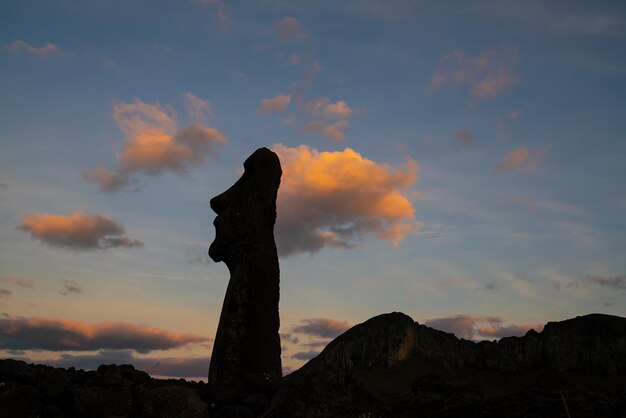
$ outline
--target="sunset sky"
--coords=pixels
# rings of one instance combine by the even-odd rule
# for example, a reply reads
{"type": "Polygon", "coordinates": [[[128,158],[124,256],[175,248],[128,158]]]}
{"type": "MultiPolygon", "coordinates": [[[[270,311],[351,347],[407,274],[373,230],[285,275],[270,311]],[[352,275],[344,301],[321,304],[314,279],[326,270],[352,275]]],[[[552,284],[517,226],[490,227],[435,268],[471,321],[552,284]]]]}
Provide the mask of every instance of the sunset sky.
{"type": "Polygon", "coordinates": [[[281,265],[281,332],[285,373],[299,367],[345,329],[378,314],[400,310],[417,321],[468,339],[495,339],[541,328],[547,322],[595,312],[626,316],[626,2],[547,1],[267,0],[251,2],[220,0],[54,1],[23,0],[0,3],[0,356],[66,367],[93,368],[102,363],[130,363],[156,376],[206,378],[210,353],[229,276],[225,265],[212,263],[206,254],[214,235],[209,199],[227,189],[241,174],[243,161],[258,147],[269,147],[279,155],[283,169],[275,233],[281,265]]]}

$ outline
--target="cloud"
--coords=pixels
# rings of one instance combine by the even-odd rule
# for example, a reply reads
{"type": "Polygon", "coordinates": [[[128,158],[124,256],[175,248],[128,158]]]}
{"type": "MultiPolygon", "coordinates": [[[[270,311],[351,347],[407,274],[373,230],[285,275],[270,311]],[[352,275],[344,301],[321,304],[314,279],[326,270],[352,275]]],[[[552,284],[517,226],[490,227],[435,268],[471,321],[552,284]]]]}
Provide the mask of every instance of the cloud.
{"type": "Polygon", "coordinates": [[[135,356],[133,350],[100,350],[96,353],[83,355],[61,354],[59,359],[38,360],[37,363],[45,363],[51,366],[65,368],[74,367],[78,369],[93,370],[97,369],[101,364],[132,364],[136,369],[144,371],[152,375],[173,377],[178,378],[206,378],[210,361],[209,357],[174,358],[170,357],[159,357],[139,358],[135,356]]]}
{"type": "Polygon", "coordinates": [[[14,286],[23,287],[27,287],[31,288],[34,287],[35,283],[34,279],[23,277],[0,277],[0,283],[3,283],[8,284],[14,286]]]}
{"type": "Polygon", "coordinates": [[[198,123],[205,122],[208,118],[213,116],[213,112],[209,102],[200,98],[190,92],[183,93],[183,100],[184,100],[186,109],[192,120],[198,123]]]}
{"type": "Polygon", "coordinates": [[[307,361],[315,357],[319,354],[319,351],[311,350],[309,351],[297,352],[290,357],[293,359],[301,360],[303,361],[307,361]]]}
{"type": "Polygon", "coordinates": [[[395,247],[411,232],[417,231],[419,225],[415,220],[414,208],[406,195],[409,189],[417,179],[418,164],[410,158],[403,167],[394,167],[384,164],[379,164],[362,156],[350,148],[333,152],[320,152],[305,145],[294,148],[275,143],[272,148],[279,156],[283,171],[283,176],[277,202],[278,214],[276,228],[276,237],[279,253],[283,256],[301,252],[315,253],[324,247],[350,247],[369,234],[383,240],[389,240],[395,247]]]}
{"type": "Polygon", "coordinates": [[[601,286],[605,286],[611,288],[615,290],[626,290],[626,275],[612,276],[593,276],[589,275],[585,278],[590,281],[601,286]]]}
{"type": "Polygon", "coordinates": [[[263,113],[272,112],[281,112],[286,110],[288,105],[291,100],[291,94],[280,94],[272,98],[262,99],[259,107],[259,111],[263,113]]]}
{"type": "Polygon", "coordinates": [[[189,344],[207,342],[208,338],[196,334],[173,332],[157,328],[138,325],[122,322],[106,322],[91,324],[80,321],[34,317],[30,318],[6,318],[0,319],[0,349],[67,351],[93,351],[103,349],[131,349],[141,353],[147,353],[153,350],[164,350],[181,347],[189,344]]]}
{"type": "Polygon", "coordinates": [[[35,47],[24,41],[20,40],[16,40],[10,44],[2,46],[2,50],[10,52],[17,53],[23,52],[28,54],[37,56],[42,57],[46,57],[61,54],[61,49],[56,45],[51,43],[47,43],[41,47],[35,47]]]}
{"type": "Polygon", "coordinates": [[[303,131],[309,133],[320,134],[330,138],[337,142],[343,142],[346,138],[344,131],[349,125],[346,119],[350,117],[354,112],[352,108],[348,105],[346,101],[340,100],[333,104],[327,97],[318,97],[309,101],[304,104],[304,110],[309,114],[319,118],[328,119],[335,119],[335,122],[323,121],[314,121],[304,124],[303,131]]]}
{"type": "Polygon", "coordinates": [[[547,155],[547,151],[543,149],[532,151],[524,147],[520,147],[510,152],[499,162],[495,168],[496,173],[503,173],[519,169],[522,169],[528,174],[535,171],[541,164],[547,155]]]}
{"type": "Polygon", "coordinates": [[[303,39],[308,38],[309,34],[304,30],[299,22],[293,17],[287,16],[281,20],[272,27],[272,31],[278,36],[278,38],[284,42],[292,42],[303,39]]]}
{"type": "Polygon", "coordinates": [[[502,45],[499,49],[487,50],[474,58],[466,56],[462,51],[457,50],[445,55],[441,58],[437,69],[430,81],[430,86],[435,89],[447,86],[464,84],[468,85],[470,96],[477,100],[484,100],[494,98],[507,89],[519,82],[519,78],[515,72],[514,68],[517,62],[517,48],[502,45]]]}
{"type": "Polygon", "coordinates": [[[75,282],[73,281],[64,279],[63,281],[62,279],[62,285],[63,289],[58,292],[62,295],[79,294],[83,294],[84,292],[83,288],[75,282]]]}
{"type": "Polygon", "coordinates": [[[227,25],[229,23],[231,18],[230,11],[224,4],[222,0],[190,0],[191,3],[206,5],[214,7],[217,14],[218,19],[222,22],[223,25],[227,25]]]}
{"type": "Polygon", "coordinates": [[[343,131],[349,126],[348,122],[345,120],[340,120],[333,123],[328,124],[328,123],[316,121],[317,122],[311,122],[307,124],[303,127],[303,131],[309,133],[320,134],[332,139],[337,143],[341,143],[345,141],[346,136],[343,131]]]}
{"type": "Polygon", "coordinates": [[[226,137],[216,129],[207,127],[201,122],[211,114],[209,103],[188,92],[183,96],[190,116],[196,122],[179,130],[174,110],[167,106],[162,106],[158,103],[150,105],[136,98],[131,104],[124,101],[115,102],[113,106],[113,118],[120,129],[126,136],[123,151],[115,156],[119,165],[114,171],[99,164],[93,171],[83,169],[82,176],[87,181],[96,183],[103,192],[112,192],[127,188],[136,190],[137,181],[131,174],[141,173],[155,176],[170,171],[184,177],[190,167],[202,165],[209,156],[216,157],[215,147],[226,143],[226,137]]]}
{"type": "Polygon", "coordinates": [[[461,314],[450,317],[446,317],[427,320],[424,324],[430,327],[447,332],[453,333],[457,337],[470,340],[477,339],[487,339],[500,338],[512,336],[523,336],[530,328],[540,332],[543,328],[543,324],[509,325],[502,325],[503,321],[501,318],[492,316],[476,316],[461,314]]]}
{"type": "Polygon", "coordinates": [[[307,102],[304,107],[307,112],[314,115],[330,118],[345,119],[353,115],[353,109],[348,105],[346,101],[340,100],[333,104],[327,97],[318,97],[307,102]]]}
{"type": "Polygon", "coordinates": [[[289,342],[293,344],[297,344],[300,342],[299,338],[295,336],[290,333],[280,333],[280,336],[281,340],[289,342]]]}
{"type": "Polygon", "coordinates": [[[460,130],[456,135],[456,137],[460,144],[465,145],[470,145],[474,143],[474,137],[469,131],[465,130],[460,130]]]}
{"type": "Polygon", "coordinates": [[[341,321],[328,318],[314,318],[310,319],[305,319],[301,320],[300,324],[293,327],[291,332],[298,333],[324,338],[334,338],[350,328],[352,326],[346,321],[341,321]]]}
{"type": "Polygon", "coordinates": [[[119,247],[141,247],[145,244],[140,241],[123,236],[124,230],[123,225],[106,216],[79,212],[75,212],[69,215],[39,214],[26,213],[23,217],[22,223],[18,228],[44,243],[54,247],[62,247],[80,250],[105,249],[119,247]]]}
{"type": "Polygon", "coordinates": [[[5,297],[9,297],[12,293],[11,291],[1,288],[0,289],[0,298],[5,297]]]}

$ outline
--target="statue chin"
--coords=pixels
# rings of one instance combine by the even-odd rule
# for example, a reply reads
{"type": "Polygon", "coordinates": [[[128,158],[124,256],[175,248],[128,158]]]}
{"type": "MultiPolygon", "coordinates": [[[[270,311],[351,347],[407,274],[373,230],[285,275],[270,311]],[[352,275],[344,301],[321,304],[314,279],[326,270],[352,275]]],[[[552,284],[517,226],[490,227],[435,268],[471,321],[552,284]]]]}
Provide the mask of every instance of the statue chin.
{"type": "Polygon", "coordinates": [[[209,257],[215,262],[220,262],[224,261],[224,246],[219,244],[216,239],[210,246],[208,252],[209,257]]]}

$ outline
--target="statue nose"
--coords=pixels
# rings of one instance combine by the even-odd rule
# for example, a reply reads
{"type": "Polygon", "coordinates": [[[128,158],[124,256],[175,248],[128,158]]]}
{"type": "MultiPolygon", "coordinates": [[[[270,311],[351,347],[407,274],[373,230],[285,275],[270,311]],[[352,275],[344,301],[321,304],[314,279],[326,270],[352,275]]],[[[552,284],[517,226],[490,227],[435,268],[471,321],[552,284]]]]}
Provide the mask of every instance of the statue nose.
{"type": "Polygon", "coordinates": [[[217,214],[219,215],[221,213],[226,209],[227,205],[227,200],[225,194],[226,193],[223,193],[219,195],[214,197],[210,200],[210,206],[213,211],[217,214]]]}

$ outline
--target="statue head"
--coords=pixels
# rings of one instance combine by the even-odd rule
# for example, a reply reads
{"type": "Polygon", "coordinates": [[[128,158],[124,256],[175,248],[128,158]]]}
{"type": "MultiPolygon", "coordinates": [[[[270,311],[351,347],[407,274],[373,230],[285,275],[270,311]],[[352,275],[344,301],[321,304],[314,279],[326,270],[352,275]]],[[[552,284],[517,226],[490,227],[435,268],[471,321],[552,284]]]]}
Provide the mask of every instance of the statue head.
{"type": "Polygon", "coordinates": [[[244,172],[237,182],[226,191],[210,200],[210,206],[217,215],[213,223],[216,231],[215,238],[209,249],[209,256],[216,262],[224,261],[230,270],[240,260],[248,254],[256,254],[266,251],[276,251],[273,235],[273,229],[276,217],[276,198],[282,172],[279,160],[276,154],[266,148],[259,148],[244,163],[244,172]]]}

